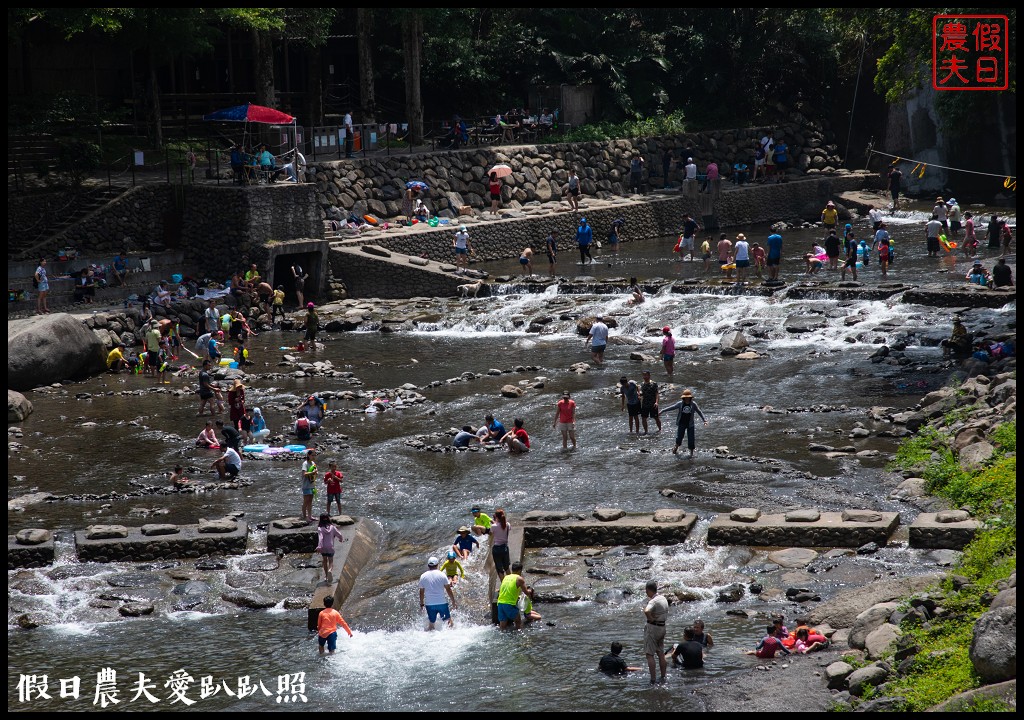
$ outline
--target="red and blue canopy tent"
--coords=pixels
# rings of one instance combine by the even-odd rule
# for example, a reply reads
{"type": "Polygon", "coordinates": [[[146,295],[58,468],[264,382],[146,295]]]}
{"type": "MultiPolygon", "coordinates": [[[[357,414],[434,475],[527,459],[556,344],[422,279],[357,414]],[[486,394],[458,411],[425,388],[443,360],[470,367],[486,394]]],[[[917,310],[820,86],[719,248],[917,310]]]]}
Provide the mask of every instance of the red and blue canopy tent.
{"type": "Polygon", "coordinates": [[[237,106],[219,110],[203,116],[203,121],[240,122],[247,123],[243,133],[243,146],[246,145],[245,136],[248,132],[248,123],[256,123],[274,125],[292,125],[292,137],[297,145],[296,128],[296,117],[275,109],[250,103],[246,103],[237,106]]]}

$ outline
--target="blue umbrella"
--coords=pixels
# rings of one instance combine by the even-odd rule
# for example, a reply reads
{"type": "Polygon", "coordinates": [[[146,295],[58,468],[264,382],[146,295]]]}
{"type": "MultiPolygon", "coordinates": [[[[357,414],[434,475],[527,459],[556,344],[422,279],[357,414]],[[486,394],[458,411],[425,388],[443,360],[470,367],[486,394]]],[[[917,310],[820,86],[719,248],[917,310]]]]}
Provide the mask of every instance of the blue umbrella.
{"type": "Polygon", "coordinates": [[[416,189],[421,191],[425,191],[429,190],[429,186],[423,181],[414,180],[406,182],[406,189],[416,189]]]}

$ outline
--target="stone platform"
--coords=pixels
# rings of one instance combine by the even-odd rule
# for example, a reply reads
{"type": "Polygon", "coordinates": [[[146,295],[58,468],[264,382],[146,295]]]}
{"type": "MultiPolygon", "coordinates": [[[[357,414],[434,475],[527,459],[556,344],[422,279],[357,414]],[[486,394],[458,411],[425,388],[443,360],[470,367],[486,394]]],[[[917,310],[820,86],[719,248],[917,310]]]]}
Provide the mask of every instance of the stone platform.
{"type": "Polygon", "coordinates": [[[871,541],[884,547],[899,524],[899,513],[864,510],[847,510],[840,512],[820,512],[816,510],[802,510],[781,514],[761,514],[758,509],[744,508],[720,515],[708,526],[708,545],[728,545],[804,547],[859,547],[871,541]]]}
{"type": "Polygon", "coordinates": [[[965,511],[956,510],[936,513],[920,513],[909,528],[909,546],[916,548],[961,550],[972,541],[980,526],[980,522],[971,518],[965,511]]]}
{"type": "Polygon", "coordinates": [[[8,535],[8,569],[45,567],[53,562],[55,552],[53,535],[49,530],[41,529],[26,529],[20,531],[15,535],[8,535]]]}
{"type": "Polygon", "coordinates": [[[76,553],[79,560],[85,562],[145,561],[196,558],[208,555],[241,555],[246,552],[248,527],[246,523],[227,520],[203,521],[196,525],[160,525],[152,524],[134,528],[117,525],[92,526],[88,529],[75,532],[76,553]]]}
{"type": "MultiPolygon", "coordinates": [[[[267,529],[267,550],[273,552],[309,554],[314,553],[317,543],[317,523],[307,524],[298,517],[291,517],[278,519],[271,522],[267,529]]],[[[331,518],[333,524],[337,526],[345,534],[346,528],[355,524],[358,520],[346,515],[336,515],[331,518]]]]}

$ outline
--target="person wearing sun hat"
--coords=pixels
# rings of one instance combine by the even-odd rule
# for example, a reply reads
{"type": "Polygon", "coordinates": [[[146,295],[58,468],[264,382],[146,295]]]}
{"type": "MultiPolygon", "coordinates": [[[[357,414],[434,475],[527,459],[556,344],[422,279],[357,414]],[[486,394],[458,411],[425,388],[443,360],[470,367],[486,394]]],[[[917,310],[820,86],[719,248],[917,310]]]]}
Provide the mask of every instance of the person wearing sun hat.
{"type": "Polygon", "coordinates": [[[948,233],[949,229],[948,222],[948,207],[942,196],[936,197],[936,203],[933,209],[933,214],[936,218],[941,223],[944,233],[948,233]]]}
{"type": "Polygon", "coordinates": [[[838,223],[838,212],[834,202],[829,200],[821,215],[821,221],[825,229],[826,236],[830,230],[835,230],[838,223]]]}
{"type": "Polygon", "coordinates": [[[454,237],[452,245],[455,253],[455,264],[461,268],[468,266],[470,253],[475,254],[475,250],[473,250],[468,231],[466,226],[463,223],[459,228],[454,237]]]}
{"type": "Polygon", "coordinates": [[[662,413],[666,413],[674,410],[678,410],[677,421],[677,430],[673,454],[677,454],[682,442],[684,434],[686,435],[690,458],[694,456],[695,446],[694,427],[695,425],[694,416],[698,415],[703,422],[705,427],[709,424],[700,408],[693,400],[693,393],[689,388],[683,391],[679,401],[663,409],[662,413]]]}
{"type": "Polygon", "coordinates": [[[955,239],[962,228],[962,212],[957,202],[954,198],[950,198],[947,202],[949,227],[950,233],[955,239]]]}
{"type": "Polygon", "coordinates": [[[427,570],[421,574],[418,584],[419,604],[421,610],[425,610],[427,614],[428,624],[427,630],[434,630],[438,617],[447,623],[450,628],[454,626],[451,616],[451,609],[457,608],[455,597],[446,575],[439,570],[439,561],[437,557],[431,556],[427,562],[427,570]]]}
{"type": "Polygon", "coordinates": [[[452,548],[463,561],[468,560],[473,549],[474,543],[478,548],[480,544],[476,538],[471,535],[471,529],[467,526],[463,525],[458,528],[458,534],[452,544],[452,548]]]}

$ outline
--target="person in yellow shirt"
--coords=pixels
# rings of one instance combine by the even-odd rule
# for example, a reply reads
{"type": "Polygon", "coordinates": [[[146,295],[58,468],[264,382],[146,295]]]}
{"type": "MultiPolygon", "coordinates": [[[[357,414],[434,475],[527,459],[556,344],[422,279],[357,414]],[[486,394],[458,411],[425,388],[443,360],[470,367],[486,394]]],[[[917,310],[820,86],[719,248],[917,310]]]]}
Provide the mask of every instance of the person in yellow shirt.
{"type": "Polygon", "coordinates": [[[501,630],[507,629],[510,624],[514,624],[516,630],[522,630],[523,620],[518,605],[520,595],[527,586],[522,576],[522,564],[518,562],[511,563],[510,571],[502,580],[498,594],[497,607],[499,626],[501,630]]]}
{"type": "Polygon", "coordinates": [[[113,348],[107,355],[106,364],[109,372],[114,373],[118,373],[127,368],[127,361],[124,355],[126,345],[122,343],[113,348]]]}
{"type": "Polygon", "coordinates": [[[449,584],[454,588],[460,577],[464,579],[465,575],[464,568],[457,558],[457,553],[453,550],[449,550],[447,554],[445,562],[442,563],[439,569],[447,576],[449,584]]]}
{"type": "Polygon", "coordinates": [[[827,234],[829,230],[834,230],[837,228],[838,218],[838,213],[834,202],[830,200],[821,215],[821,221],[825,228],[827,234]]]}
{"type": "Polygon", "coordinates": [[[477,535],[488,534],[492,523],[491,517],[484,513],[482,513],[479,507],[473,507],[471,512],[474,517],[473,533],[477,535]]]}
{"type": "Polygon", "coordinates": [[[323,656],[326,644],[329,654],[334,654],[336,650],[337,638],[337,629],[339,625],[345,630],[351,639],[352,633],[350,628],[339,612],[333,609],[334,597],[329,595],[324,598],[324,608],[319,614],[317,620],[319,654],[323,656]]]}
{"type": "Polygon", "coordinates": [[[275,318],[280,314],[281,320],[285,320],[284,304],[285,294],[283,285],[278,285],[273,294],[272,311],[272,324],[275,318]]]}

